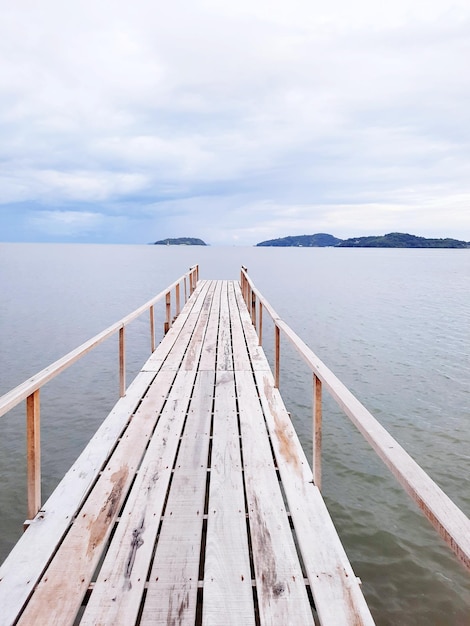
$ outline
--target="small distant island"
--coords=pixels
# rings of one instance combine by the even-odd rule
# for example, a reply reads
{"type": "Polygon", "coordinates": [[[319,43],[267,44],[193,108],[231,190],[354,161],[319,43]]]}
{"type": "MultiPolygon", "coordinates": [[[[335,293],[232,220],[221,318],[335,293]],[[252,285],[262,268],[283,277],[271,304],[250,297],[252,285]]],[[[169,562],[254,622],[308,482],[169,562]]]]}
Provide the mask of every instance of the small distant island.
{"type": "Polygon", "coordinates": [[[369,248],[470,248],[470,242],[463,241],[450,238],[426,238],[404,233],[393,232],[382,236],[370,236],[350,238],[345,240],[337,238],[330,234],[320,233],[312,235],[289,236],[281,238],[260,242],[255,246],[286,247],[346,247],[369,248]]]}
{"type": "Polygon", "coordinates": [[[203,240],[198,238],[184,237],[178,238],[169,238],[157,241],[152,245],[187,245],[208,246],[203,240]]]}

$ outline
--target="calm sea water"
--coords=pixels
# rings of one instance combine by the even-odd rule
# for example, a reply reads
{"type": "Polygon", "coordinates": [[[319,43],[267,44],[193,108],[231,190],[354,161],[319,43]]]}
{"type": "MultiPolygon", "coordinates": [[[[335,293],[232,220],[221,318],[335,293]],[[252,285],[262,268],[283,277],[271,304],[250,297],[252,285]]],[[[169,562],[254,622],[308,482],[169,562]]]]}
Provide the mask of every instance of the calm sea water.
{"type": "MultiPolygon", "coordinates": [[[[0,394],[5,392],[149,299],[197,262],[203,278],[237,278],[242,263],[277,311],[463,510],[470,516],[470,250],[401,250],[230,248],[0,244],[0,394]]],[[[470,578],[344,415],[325,398],[324,423],[323,492],[333,518],[378,625],[470,625],[470,578]]],[[[117,394],[117,341],[109,341],[42,389],[43,496],[47,497],[113,405],[117,394]]],[[[0,419],[0,561],[4,558],[20,533],[25,514],[25,422],[23,405],[0,419]]],[[[311,456],[311,375],[284,342],[282,346],[281,390],[307,453],[311,456]]],[[[129,381],[149,354],[147,316],[131,325],[127,335],[129,381]]],[[[271,358],[272,333],[265,323],[265,347],[271,358]]],[[[163,312],[159,313],[158,324],[162,328],[163,312]]]]}

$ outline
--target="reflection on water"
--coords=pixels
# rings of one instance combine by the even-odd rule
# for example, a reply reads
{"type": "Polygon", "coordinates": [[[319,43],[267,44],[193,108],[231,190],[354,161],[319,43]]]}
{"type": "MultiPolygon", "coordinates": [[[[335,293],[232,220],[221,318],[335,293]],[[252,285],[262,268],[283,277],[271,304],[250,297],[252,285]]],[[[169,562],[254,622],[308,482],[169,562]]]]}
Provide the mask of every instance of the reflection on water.
{"type": "MultiPolygon", "coordinates": [[[[469,395],[470,391],[470,253],[464,250],[396,250],[225,248],[182,248],[141,246],[0,245],[0,393],[9,389],[153,296],[198,261],[204,278],[237,278],[242,263],[277,311],[465,512],[470,515],[469,469],[470,465],[469,395]]],[[[470,624],[470,578],[349,421],[327,396],[324,402],[323,494],[378,625],[470,624]]],[[[45,387],[42,393],[43,495],[48,496],[115,402],[117,394],[117,341],[111,340],[45,387]]],[[[20,407],[1,419],[0,557],[4,557],[21,530],[25,506],[24,409],[20,407]]],[[[281,391],[305,449],[311,459],[311,375],[292,350],[282,342],[281,391]]],[[[127,334],[129,381],[149,353],[148,323],[145,318],[134,323],[127,334]]],[[[272,329],[265,319],[264,347],[272,360],[272,329]]],[[[163,311],[159,312],[157,327],[162,328],[163,311]]]]}

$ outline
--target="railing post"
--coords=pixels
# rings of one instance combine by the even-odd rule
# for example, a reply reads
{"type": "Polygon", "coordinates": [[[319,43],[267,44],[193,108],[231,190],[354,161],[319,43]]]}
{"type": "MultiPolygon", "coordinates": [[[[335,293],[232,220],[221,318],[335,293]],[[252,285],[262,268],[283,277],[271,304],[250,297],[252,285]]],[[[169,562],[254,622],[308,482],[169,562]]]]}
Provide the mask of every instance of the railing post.
{"type": "Polygon", "coordinates": [[[187,299],[188,301],[187,288],[187,278],[185,274],[184,279],[184,300],[186,305],[187,299]]]}
{"type": "Polygon", "coordinates": [[[244,300],[246,305],[248,306],[247,293],[248,282],[246,277],[247,269],[245,266],[242,266],[241,271],[241,288],[242,296],[244,300]]]}
{"type": "Polygon", "coordinates": [[[176,310],[175,313],[176,318],[178,315],[179,317],[181,305],[180,302],[180,284],[178,283],[175,288],[176,310]]]}
{"type": "Polygon", "coordinates": [[[322,438],[322,384],[320,379],[313,373],[313,481],[320,491],[321,489],[321,460],[322,438]]]}
{"type": "Polygon", "coordinates": [[[154,310],[154,306],[152,305],[149,310],[150,320],[150,324],[151,346],[151,353],[155,352],[156,347],[155,336],[155,321],[154,310]]]}
{"type": "Polygon", "coordinates": [[[189,296],[191,296],[194,290],[194,269],[192,268],[190,268],[189,277],[189,296]]]}
{"type": "Polygon", "coordinates": [[[124,397],[126,390],[126,382],[125,359],[125,328],[123,325],[119,330],[119,369],[120,391],[120,397],[124,397]]]}
{"type": "Polygon", "coordinates": [[[274,384],[275,388],[279,388],[280,378],[280,330],[277,324],[275,324],[275,378],[275,382],[274,384]]]}
{"type": "Polygon", "coordinates": [[[41,464],[40,441],[40,390],[38,389],[28,396],[26,400],[27,428],[27,496],[28,500],[27,513],[28,519],[33,519],[41,506],[41,464]]]}
{"type": "Polygon", "coordinates": [[[252,289],[251,294],[251,314],[252,322],[256,330],[257,321],[256,323],[256,295],[252,289]]]}
{"type": "Polygon", "coordinates": [[[261,300],[259,302],[259,306],[258,327],[258,340],[259,346],[262,346],[262,342],[263,322],[263,306],[261,300]]]}
{"type": "Polygon", "coordinates": [[[166,295],[166,319],[164,325],[164,331],[165,335],[169,330],[171,325],[171,292],[167,292],[166,295]]]}

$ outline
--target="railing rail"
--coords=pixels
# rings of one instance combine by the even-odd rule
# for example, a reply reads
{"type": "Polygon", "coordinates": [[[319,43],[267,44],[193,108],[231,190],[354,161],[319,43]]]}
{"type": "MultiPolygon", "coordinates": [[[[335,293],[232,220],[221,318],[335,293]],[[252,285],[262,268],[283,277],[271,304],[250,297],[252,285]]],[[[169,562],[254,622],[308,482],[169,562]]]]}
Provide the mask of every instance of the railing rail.
{"type": "Polygon", "coordinates": [[[310,368],[313,376],[313,481],[321,489],[321,451],[322,415],[321,406],[322,388],[326,389],[368,442],[399,482],[411,498],[416,502],[427,518],[465,566],[470,570],[470,520],[400,445],[333,373],[280,317],[255,286],[247,273],[247,268],[241,267],[241,291],[262,344],[262,318],[261,311],[266,311],[270,316],[274,325],[274,371],[275,385],[279,387],[280,369],[280,339],[281,333],[287,338],[310,368]],[[259,302],[259,315],[256,319],[256,302],[259,302]]]}
{"type": "Polygon", "coordinates": [[[26,400],[27,440],[27,475],[28,515],[30,519],[36,515],[41,505],[40,431],[40,389],[47,383],[99,345],[115,334],[119,332],[119,392],[121,397],[125,395],[126,390],[125,369],[125,357],[126,353],[125,338],[125,327],[146,312],[150,311],[150,343],[151,353],[156,349],[154,305],[165,298],[166,305],[166,317],[164,325],[164,333],[168,331],[172,324],[171,313],[171,293],[175,291],[175,317],[180,314],[180,285],[184,282],[184,302],[188,299],[187,281],[189,285],[189,296],[194,292],[199,276],[199,269],[196,264],[186,273],[147,302],[132,312],[65,355],[13,389],[0,397],[0,417],[7,413],[21,402],[26,400]]]}

